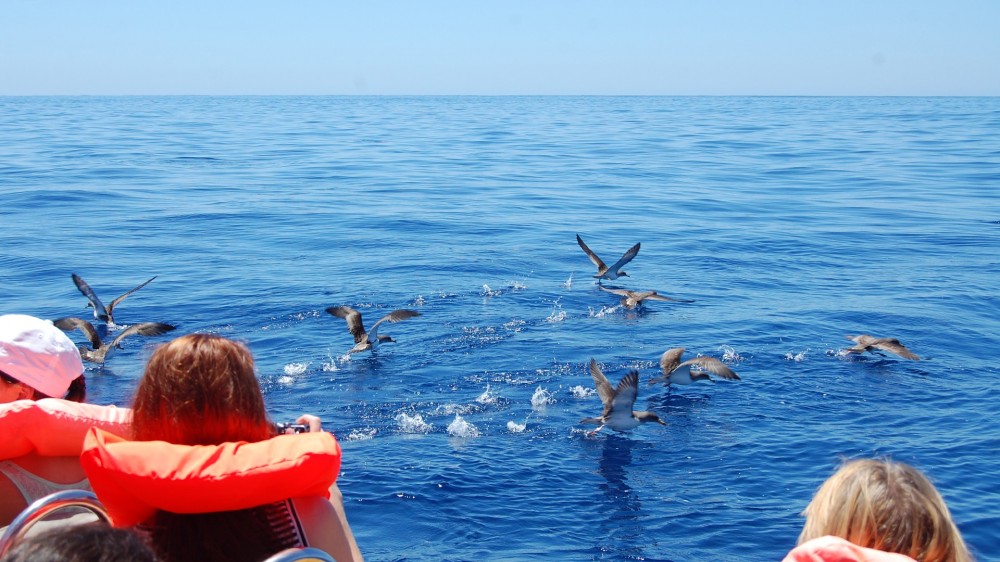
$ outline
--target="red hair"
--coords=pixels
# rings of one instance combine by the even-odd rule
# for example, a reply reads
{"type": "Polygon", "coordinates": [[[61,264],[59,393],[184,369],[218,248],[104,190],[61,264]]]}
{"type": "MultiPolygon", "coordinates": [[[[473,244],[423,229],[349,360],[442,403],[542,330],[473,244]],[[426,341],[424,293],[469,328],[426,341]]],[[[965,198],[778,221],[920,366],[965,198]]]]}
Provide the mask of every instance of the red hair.
{"type": "Polygon", "coordinates": [[[255,442],[273,437],[273,430],[268,418],[262,394],[256,378],[252,354],[245,345],[217,335],[196,333],[180,337],[160,347],[152,354],[133,400],[132,431],[135,440],[158,440],[187,445],[211,445],[237,441],[255,442]]]}
{"type": "MultiPolygon", "coordinates": [[[[259,442],[275,436],[256,377],[252,355],[245,345],[220,336],[208,334],[190,334],[178,338],[158,348],[151,356],[133,399],[132,432],[134,440],[157,440],[186,445],[215,445],[228,442],[259,442]]],[[[196,559],[239,562],[263,559],[289,546],[273,529],[268,515],[275,505],[223,512],[182,514],[159,511],[141,526],[148,533],[159,560],[166,562],[185,562],[196,559]]]]}

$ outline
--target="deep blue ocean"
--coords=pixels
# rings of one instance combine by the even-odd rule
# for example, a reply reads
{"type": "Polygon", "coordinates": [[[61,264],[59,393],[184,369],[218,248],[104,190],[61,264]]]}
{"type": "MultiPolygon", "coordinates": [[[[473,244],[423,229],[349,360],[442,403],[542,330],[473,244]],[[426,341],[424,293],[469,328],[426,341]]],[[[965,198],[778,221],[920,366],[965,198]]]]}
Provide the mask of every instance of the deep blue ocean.
{"type": "Polygon", "coordinates": [[[936,482],[978,560],[1000,560],[1000,366],[1000,98],[704,97],[0,97],[0,312],[92,318],[69,275],[84,277],[105,302],[155,275],[156,279],[114,309],[119,325],[158,320],[178,326],[170,335],[128,338],[102,368],[88,364],[90,401],[126,405],[153,347],[185,332],[211,331],[249,343],[273,419],[288,422],[304,411],[320,415],[345,449],[340,484],[357,541],[369,561],[567,560],[775,561],[794,545],[811,495],[845,458],[885,456],[918,466],[936,482]],[[641,371],[637,409],[652,409],[668,422],[620,434],[577,423],[602,410],[586,366],[594,357],[614,384],[632,367],[641,371]],[[678,387],[648,386],[663,351],[674,346],[724,359],[743,379],[678,387]],[[577,233],[609,264],[638,241],[642,251],[609,286],[655,290],[693,303],[650,302],[643,312],[625,310],[591,278],[596,270],[574,240],[577,233]],[[422,316],[379,328],[397,339],[372,354],[346,355],[353,343],[344,321],[324,312],[335,304],[360,309],[367,325],[396,307],[417,309],[422,316]],[[924,360],[843,355],[847,333],[897,337],[924,360]]]}

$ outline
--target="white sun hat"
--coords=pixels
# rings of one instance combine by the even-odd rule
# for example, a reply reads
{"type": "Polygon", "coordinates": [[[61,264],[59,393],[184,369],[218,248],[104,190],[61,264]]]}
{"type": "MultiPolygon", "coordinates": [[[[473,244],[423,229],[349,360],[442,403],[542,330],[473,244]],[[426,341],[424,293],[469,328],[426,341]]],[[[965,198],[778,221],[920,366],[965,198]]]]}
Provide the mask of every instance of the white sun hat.
{"type": "Polygon", "coordinates": [[[26,315],[16,314],[0,315],[0,371],[50,397],[62,398],[67,392],[72,381],[80,376],[84,370],[78,349],[68,336],[49,321],[26,315]]]}

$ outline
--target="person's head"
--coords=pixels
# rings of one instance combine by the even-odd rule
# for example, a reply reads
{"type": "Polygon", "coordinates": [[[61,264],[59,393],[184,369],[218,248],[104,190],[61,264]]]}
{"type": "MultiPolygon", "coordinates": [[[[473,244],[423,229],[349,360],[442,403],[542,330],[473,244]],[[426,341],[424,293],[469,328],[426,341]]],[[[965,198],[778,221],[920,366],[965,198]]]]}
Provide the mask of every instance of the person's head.
{"type": "Polygon", "coordinates": [[[3,556],[0,562],[155,562],[155,557],[152,551],[134,531],[114,528],[102,522],[68,525],[52,528],[22,540],[3,556]]]}
{"type": "Polygon", "coordinates": [[[821,486],[803,513],[806,519],[798,544],[826,535],[841,537],[857,545],[883,551],[904,554],[921,562],[968,562],[971,557],[942,497],[932,483],[918,470],[904,463],[885,460],[861,459],[847,462],[821,486]]]}
{"type": "Polygon", "coordinates": [[[21,399],[61,398],[81,402],[85,399],[86,391],[84,369],[78,349],[68,336],[49,321],[26,315],[16,314],[0,315],[0,404],[21,399]]]}
{"type": "MultiPolygon", "coordinates": [[[[190,334],[178,338],[156,349],[149,359],[145,372],[138,385],[132,407],[132,433],[135,440],[160,440],[182,445],[209,445],[238,441],[257,442],[274,437],[274,429],[269,420],[255,372],[251,353],[245,345],[220,336],[207,334],[190,334]]],[[[262,507],[224,512],[183,514],[159,511],[144,524],[159,558],[167,562],[196,559],[233,560],[261,559],[281,549],[284,545],[276,536],[262,507]]]]}
{"type": "Polygon", "coordinates": [[[161,440],[176,444],[206,445],[237,441],[256,442],[272,437],[274,431],[267,414],[262,394],[256,378],[251,351],[242,344],[218,335],[197,333],[183,336],[157,348],[148,361],[145,372],[138,385],[132,407],[132,433],[135,440],[161,440]]]}

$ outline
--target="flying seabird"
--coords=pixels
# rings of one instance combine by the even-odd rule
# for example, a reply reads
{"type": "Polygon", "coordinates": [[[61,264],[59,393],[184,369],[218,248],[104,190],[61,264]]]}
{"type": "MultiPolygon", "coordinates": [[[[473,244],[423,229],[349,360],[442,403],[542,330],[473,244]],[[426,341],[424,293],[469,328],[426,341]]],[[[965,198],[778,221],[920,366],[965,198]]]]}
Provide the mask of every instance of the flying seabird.
{"type": "Polygon", "coordinates": [[[589,365],[590,372],[603,405],[601,417],[581,419],[580,423],[593,424],[599,424],[598,428],[588,434],[593,435],[606,426],[616,431],[621,432],[630,430],[645,422],[655,422],[663,425],[667,424],[654,413],[649,411],[632,411],[637,396],[638,376],[638,371],[630,370],[619,382],[617,388],[613,389],[610,383],[599,367],[596,361],[592,358],[589,365]]]}
{"type": "Polygon", "coordinates": [[[683,299],[676,299],[658,294],[655,290],[641,291],[634,291],[626,289],[608,288],[600,286],[602,290],[622,296],[619,303],[629,309],[633,309],[642,307],[645,300],[650,300],[669,301],[687,303],[694,302],[693,300],[683,299]]]}
{"type": "Polygon", "coordinates": [[[115,323],[113,317],[113,310],[116,305],[133,293],[146,285],[156,278],[155,276],[128,291],[116,298],[106,307],[101,301],[96,294],[82,278],[73,272],[71,276],[75,284],[82,294],[88,298],[88,307],[93,307],[95,319],[101,320],[113,326],[115,323]]]}
{"type": "Polygon", "coordinates": [[[700,356],[681,362],[681,358],[684,352],[684,347],[670,349],[663,353],[660,360],[660,366],[663,374],[649,381],[649,385],[662,381],[669,387],[673,384],[686,385],[702,380],[715,381],[709,376],[709,372],[726,380],[740,380],[740,377],[721,361],[712,357],[700,356]]]}
{"type": "Polygon", "coordinates": [[[78,346],[82,359],[97,363],[104,363],[107,354],[114,349],[120,349],[122,340],[131,335],[153,336],[162,334],[175,329],[175,326],[163,323],[153,322],[146,322],[131,325],[117,334],[115,338],[109,342],[103,344],[97,331],[90,322],[76,317],[64,317],[52,321],[55,326],[65,331],[71,331],[77,328],[86,335],[92,347],[78,346]]]}
{"type": "Polygon", "coordinates": [[[856,345],[845,350],[848,353],[862,353],[866,351],[877,354],[877,350],[887,351],[907,359],[915,360],[919,360],[919,357],[908,349],[897,338],[877,338],[870,335],[847,335],[846,338],[855,342],[856,345]]]}
{"type": "Polygon", "coordinates": [[[346,320],[348,329],[354,338],[355,345],[348,353],[355,353],[370,350],[375,351],[380,343],[395,342],[389,335],[378,335],[379,325],[386,321],[395,323],[421,314],[417,311],[405,309],[394,310],[381,318],[366,332],[360,312],[348,306],[327,307],[326,312],[346,320]]]}
{"type": "Polygon", "coordinates": [[[636,257],[640,248],[640,243],[637,243],[624,253],[621,258],[609,268],[584,242],[577,233],[576,238],[579,245],[598,269],[597,273],[593,277],[597,279],[599,284],[601,279],[613,280],[623,276],[629,275],[625,272],[619,269],[636,257]]]}

